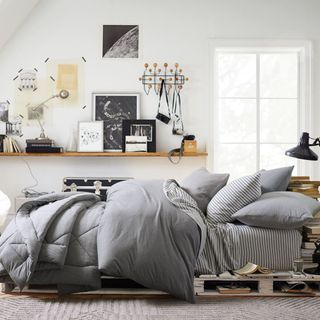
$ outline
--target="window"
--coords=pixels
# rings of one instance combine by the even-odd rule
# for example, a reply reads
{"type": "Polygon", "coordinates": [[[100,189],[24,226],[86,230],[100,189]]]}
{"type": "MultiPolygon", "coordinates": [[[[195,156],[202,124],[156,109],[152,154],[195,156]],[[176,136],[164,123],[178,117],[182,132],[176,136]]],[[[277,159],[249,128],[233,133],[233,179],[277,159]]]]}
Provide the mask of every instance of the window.
{"type": "Polygon", "coordinates": [[[289,165],[295,165],[294,174],[301,174],[302,168],[299,160],[285,156],[285,151],[297,144],[302,129],[307,127],[300,122],[306,118],[300,116],[305,110],[305,99],[302,99],[302,58],[301,49],[293,47],[261,47],[247,46],[243,48],[229,46],[225,48],[216,47],[214,55],[214,85],[215,89],[214,104],[214,147],[213,154],[214,170],[221,172],[230,172],[232,179],[252,173],[260,169],[269,169],[289,165]]]}

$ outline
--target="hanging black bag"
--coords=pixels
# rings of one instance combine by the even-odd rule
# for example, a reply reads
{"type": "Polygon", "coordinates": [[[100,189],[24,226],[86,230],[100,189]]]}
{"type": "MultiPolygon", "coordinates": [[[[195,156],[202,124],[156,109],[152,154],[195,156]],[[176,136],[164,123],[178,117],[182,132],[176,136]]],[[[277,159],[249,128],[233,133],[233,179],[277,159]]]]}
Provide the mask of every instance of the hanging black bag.
{"type": "Polygon", "coordinates": [[[167,93],[165,89],[165,82],[166,81],[162,80],[160,89],[158,107],[158,112],[156,116],[156,119],[166,124],[167,124],[170,122],[171,118],[171,116],[169,104],[168,97],[167,93]],[[162,96],[163,94],[165,95],[168,114],[163,113],[160,111],[161,105],[162,96]]]}

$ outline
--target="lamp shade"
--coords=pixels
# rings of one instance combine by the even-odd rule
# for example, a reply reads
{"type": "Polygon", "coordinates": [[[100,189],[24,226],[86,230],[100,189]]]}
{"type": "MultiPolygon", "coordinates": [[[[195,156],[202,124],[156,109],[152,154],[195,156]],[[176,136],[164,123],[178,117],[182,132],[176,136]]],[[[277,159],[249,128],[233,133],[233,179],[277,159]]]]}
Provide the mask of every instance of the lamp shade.
{"type": "Polygon", "coordinates": [[[5,221],[11,205],[10,199],[0,190],[0,228],[4,223],[5,221]]]}
{"type": "Polygon", "coordinates": [[[297,146],[290,149],[285,152],[286,155],[292,157],[300,159],[315,161],[318,160],[318,155],[310,149],[309,144],[309,133],[305,132],[303,132],[302,136],[301,136],[299,144],[297,146]]]}

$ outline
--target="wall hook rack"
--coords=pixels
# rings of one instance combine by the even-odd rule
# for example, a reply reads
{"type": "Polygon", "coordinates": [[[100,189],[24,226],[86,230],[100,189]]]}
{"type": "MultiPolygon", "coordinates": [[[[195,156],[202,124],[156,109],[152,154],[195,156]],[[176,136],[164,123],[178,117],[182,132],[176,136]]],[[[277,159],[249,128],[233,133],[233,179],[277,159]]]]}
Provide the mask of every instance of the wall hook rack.
{"type": "Polygon", "coordinates": [[[164,63],[162,69],[158,63],[153,63],[152,67],[147,63],[145,63],[144,66],[145,69],[143,75],[139,79],[142,83],[145,93],[148,95],[152,89],[158,95],[160,91],[162,81],[164,81],[167,94],[169,94],[171,90],[175,91],[177,93],[181,91],[185,83],[189,78],[182,73],[183,71],[179,66],[178,62],[174,64],[174,68],[169,68],[168,63],[164,63]]]}

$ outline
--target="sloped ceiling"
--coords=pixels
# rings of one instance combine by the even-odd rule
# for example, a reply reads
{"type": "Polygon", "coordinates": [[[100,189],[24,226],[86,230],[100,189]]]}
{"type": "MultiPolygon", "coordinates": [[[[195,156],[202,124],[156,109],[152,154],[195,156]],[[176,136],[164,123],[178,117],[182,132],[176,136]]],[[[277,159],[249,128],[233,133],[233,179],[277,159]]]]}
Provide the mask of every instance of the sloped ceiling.
{"type": "Polygon", "coordinates": [[[0,51],[5,44],[12,36],[23,23],[27,17],[31,12],[35,6],[40,0],[0,0],[0,51]]]}

